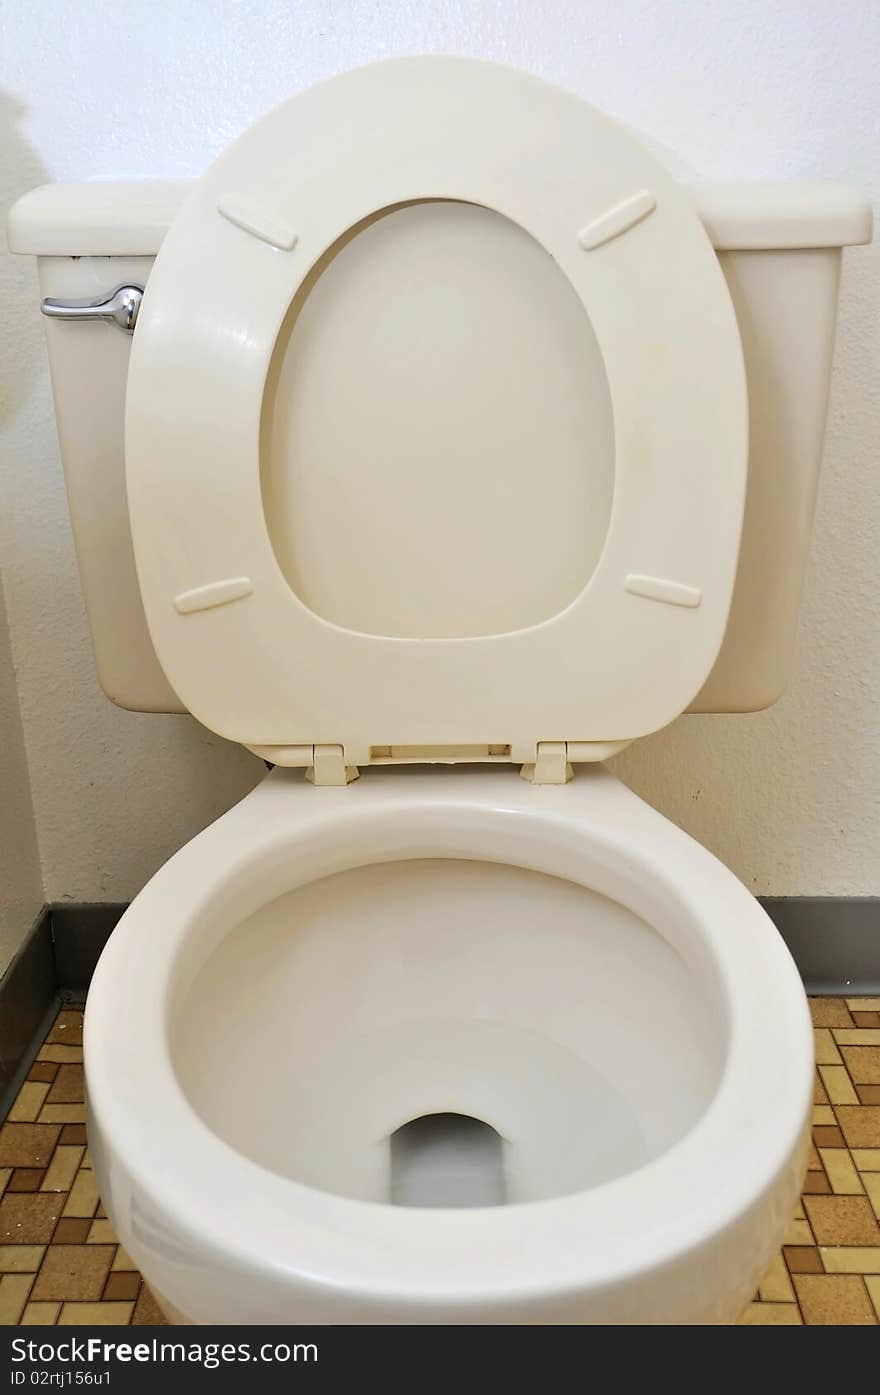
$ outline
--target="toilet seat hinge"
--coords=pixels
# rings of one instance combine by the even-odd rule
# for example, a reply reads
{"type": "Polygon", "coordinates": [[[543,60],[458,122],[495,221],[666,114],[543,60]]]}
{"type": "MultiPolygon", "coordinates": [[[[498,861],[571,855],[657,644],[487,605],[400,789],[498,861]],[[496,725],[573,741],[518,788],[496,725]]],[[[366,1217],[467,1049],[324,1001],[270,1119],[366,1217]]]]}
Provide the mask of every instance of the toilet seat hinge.
{"type": "Polygon", "coordinates": [[[359,778],[359,765],[490,763],[520,762],[534,750],[534,760],[521,766],[520,775],[534,784],[561,785],[573,779],[573,764],[604,762],[625,747],[628,741],[568,741],[524,742],[513,748],[509,745],[394,745],[361,747],[338,744],[250,745],[249,749],[262,760],[285,767],[305,768],[307,780],[317,786],[332,787],[344,786],[359,778]]]}
{"type": "Polygon", "coordinates": [[[359,778],[359,769],[355,766],[346,766],[344,756],[344,747],[340,745],[314,745],[312,749],[312,764],[306,769],[306,779],[316,786],[344,786],[359,778]]]}
{"type": "Polygon", "coordinates": [[[573,778],[573,764],[578,763],[590,764],[604,761],[615,755],[630,743],[625,740],[599,741],[559,741],[537,742],[535,746],[536,757],[534,763],[523,764],[520,773],[523,778],[535,784],[565,784],[573,778]]]}
{"type": "Polygon", "coordinates": [[[535,784],[558,785],[564,784],[572,779],[573,771],[569,759],[568,742],[550,741],[536,743],[536,761],[532,764],[524,764],[521,769],[521,777],[535,784]]]}

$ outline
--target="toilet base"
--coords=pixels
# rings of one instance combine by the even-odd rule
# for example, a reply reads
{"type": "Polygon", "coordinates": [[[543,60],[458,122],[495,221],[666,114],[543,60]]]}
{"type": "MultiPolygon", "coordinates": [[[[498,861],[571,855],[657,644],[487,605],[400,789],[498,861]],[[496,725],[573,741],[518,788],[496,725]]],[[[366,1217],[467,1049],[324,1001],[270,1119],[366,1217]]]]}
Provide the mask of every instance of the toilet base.
{"type": "Polygon", "coordinates": [[[602,769],[560,787],[528,785],[512,770],[489,771],[373,771],[349,788],[315,790],[291,772],[275,771],[245,801],[191,842],[147,885],[118,926],[96,971],[86,1011],[85,1049],[90,1139],[101,1192],[117,1233],[170,1317],[214,1324],[677,1325],[735,1323],[777,1248],[795,1206],[806,1160],[812,1093],[812,1035],[803,987],[773,924],[734,875],[602,769]],[[414,1120],[444,1111],[484,1122],[505,1142],[504,1204],[443,1207],[395,1203],[391,1139],[414,1120]]]}

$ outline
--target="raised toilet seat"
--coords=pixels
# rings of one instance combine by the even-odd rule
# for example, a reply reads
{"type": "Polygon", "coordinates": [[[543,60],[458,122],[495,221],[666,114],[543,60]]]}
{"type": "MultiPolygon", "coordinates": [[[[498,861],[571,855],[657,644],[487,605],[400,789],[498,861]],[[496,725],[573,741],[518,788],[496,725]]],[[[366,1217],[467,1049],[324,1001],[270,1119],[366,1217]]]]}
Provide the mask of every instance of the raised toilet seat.
{"type": "Polygon", "coordinates": [[[153,643],[169,680],[188,710],[213,730],[288,765],[303,744],[343,745],[348,766],[365,766],[379,747],[509,748],[512,761],[534,762],[537,742],[621,743],[660,728],[685,709],[709,674],[724,633],[737,564],[747,468],[747,403],[740,337],[725,280],[690,196],[624,128],[578,99],[531,77],[489,64],[440,57],[376,64],[300,93],[247,131],[200,180],[167,234],[148,283],[132,351],[126,402],[126,483],[139,582],[153,643]]]}
{"type": "Polygon", "coordinates": [[[198,1322],[731,1322],[750,1296],[796,1198],[804,1164],[811,1094],[810,1028],[803,990],[788,952],[757,902],[720,862],[599,767],[565,788],[528,786],[511,770],[377,771],[348,789],[315,791],[293,772],[279,771],[172,858],[135,900],[111,939],[91,985],[85,1035],[90,1139],[103,1197],[120,1235],[171,1315],[198,1322]],[[413,1209],[383,1204],[374,1191],[393,1129],[415,1114],[468,1109],[467,1080],[487,1081],[482,1117],[499,1117],[499,1130],[562,1194],[474,1210],[413,1209]],[[507,1032],[530,1032],[539,1080],[495,1069],[511,1057],[507,1032]],[[336,1077],[318,1078],[328,1043],[350,1043],[336,1077]],[[532,1106],[559,1088],[570,1130],[532,1106]],[[371,1101],[363,1057],[377,1067],[381,1108],[371,1101]],[[302,1155],[303,1134],[322,1138],[323,1156],[302,1155]],[[569,1090],[563,1065],[576,1056],[585,1069],[569,1090]],[[568,1177],[558,1163],[567,1143],[576,1165],[568,1177]],[[419,1065],[419,1041],[429,1042],[431,1070],[419,1065]],[[321,1187],[298,1180],[311,1169],[327,1180],[321,1187]],[[504,1049],[495,1053],[485,1034],[494,1026],[504,1049]],[[578,1187],[592,1167],[604,1180],[578,1187]],[[530,935],[535,957],[517,956],[530,935]]]}

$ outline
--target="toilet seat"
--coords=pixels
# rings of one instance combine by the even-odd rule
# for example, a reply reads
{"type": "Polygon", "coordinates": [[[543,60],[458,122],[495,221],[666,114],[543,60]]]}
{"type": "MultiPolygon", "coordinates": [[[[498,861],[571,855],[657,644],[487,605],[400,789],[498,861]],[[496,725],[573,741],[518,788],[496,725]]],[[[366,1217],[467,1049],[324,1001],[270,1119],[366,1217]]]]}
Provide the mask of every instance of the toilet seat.
{"type": "Polygon", "coordinates": [[[530,787],[503,770],[420,773],[377,771],[351,788],[316,794],[293,772],[277,771],[240,804],[175,855],[138,896],[112,936],[92,981],[85,1030],[90,1141],[103,1195],[119,1232],[165,1304],[196,1322],[659,1322],[732,1320],[754,1287],[799,1190],[811,1099],[811,1034],[805,999],[794,965],[764,912],[729,870],[605,771],[593,770],[565,789],[530,787]],[[288,887],[351,867],[389,859],[462,857],[527,866],[594,889],[631,907],[672,942],[727,1023],[727,1055],[711,1105],[686,1136],[640,1169],[583,1192],[523,1205],[464,1211],[406,1210],[330,1195],[268,1171],[225,1144],[198,1116],[181,1090],[169,1048],[170,1020],[213,943],[288,887]]]}
{"type": "MultiPolygon", "coordinates": [[[[625,130],[581,101],[534,79],[489,64],[441,58],[401,60],[350,73],[294,98],[247,132],[200,181],[164,241],[144,299],[129,368],[126,433],[127,487],[138,574],[151,636],[163,668],[186,707],[212,730],[295,765],[314,744],[342,747],[348,765],[369,764],[378,750],[457,759],[502,752],[513,761],[533,761],[540,742],[620,743],[659,728],[685,709],[708,675],[723,636],[734,580],[745,490],[747,418],[743,364],[735,318],[721,271],[689,196],[625,130]],[[273,350],[292,299],[324,252],[372,212],[422,199],[462,201],[492,209],[526,230],[554,259],[584,307],[600,346],[612,404],[615,440],[614,506],[599,563],[574,601],[545,621],[501,634],[437,639],[365,634],[328,622],[306,606],[288,583],[272,547],[260,489],[260,421],[273,350]]],[[[365,468],[377,468],[382,442],[365,443],[365,468]]]]}

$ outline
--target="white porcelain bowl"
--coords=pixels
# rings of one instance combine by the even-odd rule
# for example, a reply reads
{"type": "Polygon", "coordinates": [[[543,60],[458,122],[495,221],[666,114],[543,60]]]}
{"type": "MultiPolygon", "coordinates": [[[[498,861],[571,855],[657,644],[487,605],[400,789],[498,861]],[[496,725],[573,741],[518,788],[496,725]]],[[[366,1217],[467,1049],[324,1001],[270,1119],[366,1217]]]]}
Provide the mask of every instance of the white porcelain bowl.
{"type": "Polygon", "coordinates": [[[602,769],[562,787],[535,787],[499,769],[372,770],[346,789],[314,789],[293,772],[279,771],[170,860],[137,898],[111,937],[90,989],[84,1030],[90,1137],[103,1198],[117,1231],[172,1319],[212,1323],[681,1323],[733,1321],[747,1302],[792,1213],[804,1167],[811,1094],[812,1044],[805,997],[793,963],[769,919],[731,872],[602,769]],[[500,1134],[506,1204],[447,1208],[390,1204],[391,1135],[406,1122],[439,1112],[481,1119],[500,1134]]]}

